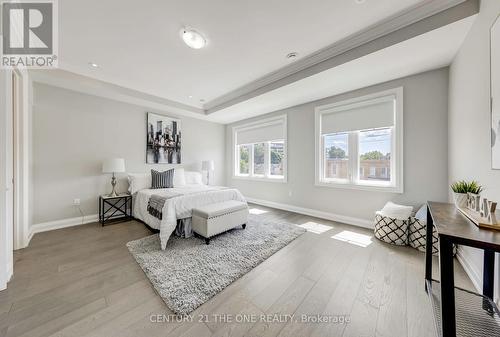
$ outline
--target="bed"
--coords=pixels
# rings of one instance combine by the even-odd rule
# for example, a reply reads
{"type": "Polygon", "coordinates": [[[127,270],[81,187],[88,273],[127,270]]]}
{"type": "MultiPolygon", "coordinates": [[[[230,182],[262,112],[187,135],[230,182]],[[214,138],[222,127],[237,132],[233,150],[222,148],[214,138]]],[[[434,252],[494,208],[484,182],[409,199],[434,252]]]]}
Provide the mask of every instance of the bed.
{"type": "Polygon", "coordinates": [[[129,176],[130,191],[133,196],[133,203],[134,217],[142,221],[152,228],[159,230],[161,248],[165,249],[168,240],[173,233],[187,237],[191,236],[191,225],[192,209],[201,206],[214,203],[231,200],[246,202],[245,198],[237,189],[218,186],[208,186],[203,184],[201,180],[201,175],[197,172],[185,172],[180,169],[176,169],[174,177],[174,187],[162,189],[151,189],[150,178],[147,174],[133,177],[129,176]],[[168,198],[163,207],[161,220],[149,213],[148,208],[149,199],[153,195],[160,195],[168,198]]]}

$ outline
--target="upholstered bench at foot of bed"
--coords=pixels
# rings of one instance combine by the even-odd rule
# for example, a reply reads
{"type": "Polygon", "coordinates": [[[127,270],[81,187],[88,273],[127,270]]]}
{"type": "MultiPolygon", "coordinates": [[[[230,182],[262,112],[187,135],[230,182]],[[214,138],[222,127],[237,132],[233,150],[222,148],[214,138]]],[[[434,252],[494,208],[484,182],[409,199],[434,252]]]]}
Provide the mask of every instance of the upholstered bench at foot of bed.
{"type": "Polygon", "coordinates": [[[206,244],[209,244],[211,237],[224,232],[241,225],[245,229],[249,211],[246,203],[234,200],[230,200],[224,202],[202,206],[192,210],[192,227],[194,232],[204,237],[206,244]]]}

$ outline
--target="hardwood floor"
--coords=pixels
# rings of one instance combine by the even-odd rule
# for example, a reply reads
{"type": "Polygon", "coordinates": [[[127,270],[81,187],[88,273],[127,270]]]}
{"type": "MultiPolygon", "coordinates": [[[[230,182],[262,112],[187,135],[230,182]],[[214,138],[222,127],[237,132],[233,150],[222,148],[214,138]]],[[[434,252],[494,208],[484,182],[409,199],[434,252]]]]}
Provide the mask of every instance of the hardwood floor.
{"type": "MultiPolygon", "coordinates": [[[[171,314],[125,246],[126,242],[149,235],[150,231],[141,223],[134,221],[103,227],[96,223],[36,234],[28,248],[15,252],[15,271],[7,290],[0,292],[0,336],[149,336],[357,336],[374,336],[417,337],[434,336],[431,308],[424,290],[424,254],[410,248],[389,246],[374,239],[365,247],[349,242],[340,241],[331,237],[344,231],[372,236],[372,231],[288,212],[251,205],[267,212],[257,216],[270,220],[282,219],[297,224],[312,222],[330,226],[330,230],[319,234],[307,232],[200,307],[192,315],[192,322],[189,318],[173,320],[171,314]],[[349,324],[313,322],[301,322],[302,317],[312,320],[320,318],[350,318],[349,324]],[[295,322],[284,316],[270,316],[266,322],[260,317],[267,314],[294,315],[295,322]],[[270,322],[280,317],[282,321],[270,322]]],[[[460,286],[472,289],[472,285],[461,267],[455,264],[456,281],[460,286]]]]}

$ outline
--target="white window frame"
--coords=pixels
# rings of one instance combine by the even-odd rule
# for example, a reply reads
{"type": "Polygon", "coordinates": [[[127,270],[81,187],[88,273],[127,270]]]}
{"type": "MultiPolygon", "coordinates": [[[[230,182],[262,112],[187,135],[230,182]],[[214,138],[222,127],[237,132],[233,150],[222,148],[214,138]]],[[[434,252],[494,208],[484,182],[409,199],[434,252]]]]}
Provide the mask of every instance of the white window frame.
{"type": "Polygon", "coordinates": [[[235,179],[261,181],[269,182],[286,183],[288,175],[287,164],[288,153],[287,134],[287,114],[264,119],[254,122],[236,126],[232,128],[232,155],[233,171],[232,178],[235,179]],[[279,139],[257,143],[265,143],[265,175],[256,175],[253,173],[254,169],[253,155],[254,151],[254,144],[237,144],[237,136],[238,132],[261,127],[262,127],[280,122],[283,126],[284,139],[279,139]],[[283,172],[283,176],[270,175],[270,143],[282,141],[284,145],[283,172]],[[239,174],[239,146],[249,145],[251,146],[249,158],[249,174],[239,174]]]}
{"type": "Polygon", "coordinates": [[[343,101],[321,106],[315,107],[315,185],[325,187],[387,192],[396,193],[404,193],[403,164],[403,87],[396,88],[343,101]],[[392,141],[391,148],[391,178],[391,183],[368,181],[359,180],[358,132],[349,132],[348,149],[350,166],[348,179],[324,179],[324,171],[323,138],[321,134],[321,123],[322,115],[344,110],[349,106],[353,108],[357,105],[364,105],[382,99],[388,96],[394,96],[396,100],[395,107],[395,118],[391,136],[392,141]]]}

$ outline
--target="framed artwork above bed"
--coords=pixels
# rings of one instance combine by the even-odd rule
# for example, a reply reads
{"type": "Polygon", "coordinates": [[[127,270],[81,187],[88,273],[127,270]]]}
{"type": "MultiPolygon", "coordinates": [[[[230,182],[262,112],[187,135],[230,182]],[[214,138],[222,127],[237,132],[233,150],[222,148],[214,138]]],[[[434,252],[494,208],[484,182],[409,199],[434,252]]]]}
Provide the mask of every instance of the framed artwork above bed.
{"type": "Polygon", "coordinates": [[[146,161],[147,164],[181,164],[181,125],[180,120],[166,116],[147,112],[147,124],[146,161]]]}

